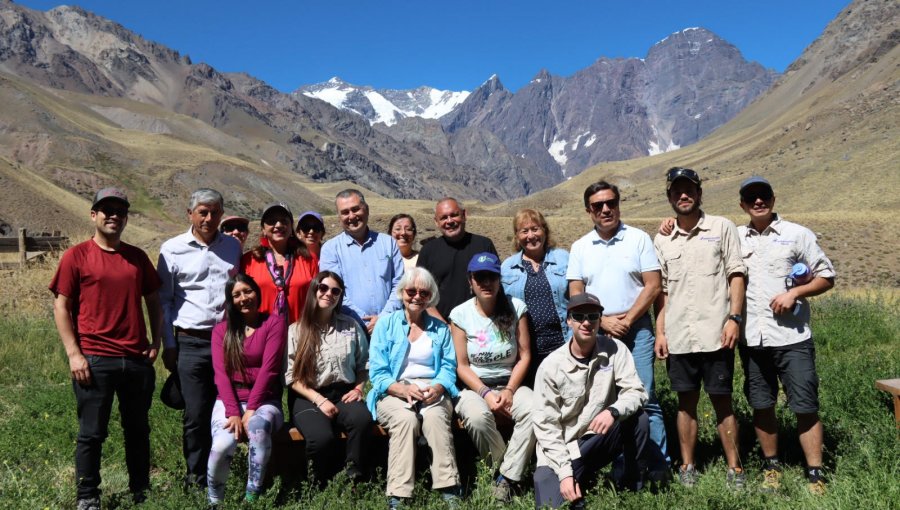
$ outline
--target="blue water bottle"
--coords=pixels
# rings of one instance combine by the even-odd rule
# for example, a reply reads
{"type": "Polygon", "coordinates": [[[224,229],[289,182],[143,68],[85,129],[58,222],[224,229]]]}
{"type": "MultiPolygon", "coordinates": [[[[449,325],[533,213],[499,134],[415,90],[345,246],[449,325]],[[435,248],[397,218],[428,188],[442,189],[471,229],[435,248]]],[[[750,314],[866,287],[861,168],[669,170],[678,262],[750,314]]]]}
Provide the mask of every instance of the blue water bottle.
{"type": "MultiPolygon", "coordinates": [[[[805,284],[812,280],[812,274],[810,269],[806,264],[799,262],[792,266],[791,272],[789,275],[792,287],[805,284]]],[[[793,315],[798,315],[801,308],[801,302],[798,300],[795,304],[793,310],[793,315]]]]}

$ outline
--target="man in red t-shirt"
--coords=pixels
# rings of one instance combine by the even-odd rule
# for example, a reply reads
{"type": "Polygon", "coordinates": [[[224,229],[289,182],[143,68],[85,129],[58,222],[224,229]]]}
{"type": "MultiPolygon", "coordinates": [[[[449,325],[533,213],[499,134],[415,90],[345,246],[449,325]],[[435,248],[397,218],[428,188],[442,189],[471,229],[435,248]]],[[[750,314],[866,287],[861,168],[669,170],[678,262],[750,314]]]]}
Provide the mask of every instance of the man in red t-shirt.
{"type": "Polygon", "coordinates": [[[130,204],[124,192],[114,188],[104,188],[96,193],[90,215],[96,231],[91,239],[75,246],[65,252],[49,288],[54,295],[54,319],[68,358],[77,405],[79,428],[75,455],[78,510],[100,509],[100,465],[102,446],[105,439],[114,395],[118,397],[124,438],[130,490],[136,503],[143,501],[149,488],[150,446],[148,414],[155,386],[154,364],[160,345],[161,311],[158,290],[161,284],[155,268],[142,250],[119,240],[127,222],[130,204]],[[148,340],[141,303],[143,297],[148,311],[152,341],[148,340]]]}

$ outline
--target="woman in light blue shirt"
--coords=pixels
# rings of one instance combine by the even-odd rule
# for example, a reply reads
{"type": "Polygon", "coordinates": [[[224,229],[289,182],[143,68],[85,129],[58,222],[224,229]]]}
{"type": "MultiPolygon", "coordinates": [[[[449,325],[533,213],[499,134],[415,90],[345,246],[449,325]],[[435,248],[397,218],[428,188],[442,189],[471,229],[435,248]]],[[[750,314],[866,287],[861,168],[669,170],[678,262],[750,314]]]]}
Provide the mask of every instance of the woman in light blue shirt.
{"type": "Polygon", "coordinates": [[[562,345],[571,333],[566,322],[566,309],[568,302],[568,284],[566,277],[569,255],[565,250],[555,247],[548,224],[540,212],[530,209],[522,209],[514,216],[514,249],[518,251],[504,261],[501,268],[502,285],[506,294],[524,301],[528,309],[528,327],[530,335],[532,358],[524,385],[532,386],[537,368],[546,356],[562,345]]]}

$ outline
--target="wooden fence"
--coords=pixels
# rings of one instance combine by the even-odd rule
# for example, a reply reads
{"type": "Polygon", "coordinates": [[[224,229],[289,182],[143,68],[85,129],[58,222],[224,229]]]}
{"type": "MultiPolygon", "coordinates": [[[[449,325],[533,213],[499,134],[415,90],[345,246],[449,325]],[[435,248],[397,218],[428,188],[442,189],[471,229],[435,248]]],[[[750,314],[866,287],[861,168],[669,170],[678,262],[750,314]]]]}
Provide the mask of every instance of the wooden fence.
{"type": "Polygon", "coordinates": [[[25,267],[29,261],[43,257],[46,253],[65,249],[68,245],[68,238],[59,235],[59,232],[54,232],[53,235],[44,234],[30,237],[26,235],[26,228],[19,229],[17,238],[0,238],[0,254],[9,254],[18,253],[18,257],[15,261],[7,260],[3,260],[0,264],[3,268],[25,267]]]}

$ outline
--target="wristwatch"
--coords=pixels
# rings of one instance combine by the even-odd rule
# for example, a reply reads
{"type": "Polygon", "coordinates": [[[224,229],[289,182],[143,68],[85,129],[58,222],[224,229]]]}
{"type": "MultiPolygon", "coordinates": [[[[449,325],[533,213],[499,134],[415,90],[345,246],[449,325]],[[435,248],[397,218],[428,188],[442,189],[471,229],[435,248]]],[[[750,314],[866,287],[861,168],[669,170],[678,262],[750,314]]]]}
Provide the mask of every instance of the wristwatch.
{"type": "Polygon", "coordinates": [[[607,409],[615,420],[619,420],[620,415],[619,411],[616,408],[612,407],[607,407],[607,409]]]}
{"type": "Polygon", "coordinates": [[[743,316],[738,314],[728,315],[728,319],[733,321],[737,323],[739,325],[741,325],[743,321],[743,316]]]}

